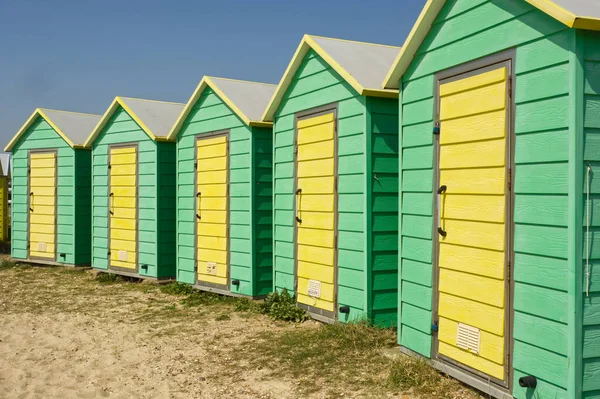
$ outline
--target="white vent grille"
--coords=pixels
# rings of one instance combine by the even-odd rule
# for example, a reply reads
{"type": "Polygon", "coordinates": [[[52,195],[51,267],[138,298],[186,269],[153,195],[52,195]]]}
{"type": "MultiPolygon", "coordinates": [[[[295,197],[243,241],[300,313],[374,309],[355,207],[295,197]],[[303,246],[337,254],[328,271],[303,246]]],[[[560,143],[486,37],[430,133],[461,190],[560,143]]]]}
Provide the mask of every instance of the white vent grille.
{"type": "Polygon", "coordinates": [[[217,263],[213,262],[207,262],[206,267],[206,274],[216,276],[217,274],[217,263]]]}
{"type": "Polygon", "coordinates": [[[46,252],[47,250],[47,244],[44,242],[38,242],[37,245],[37,250],[40,252],[46,252]]]}
{"type": "Polygon", "coordinates": [[[316,280],[309,280],[308,283],[308,296],[312,297],[313,298],[320,298],[321,294],[321,282],[316,280]]]}
{"type": "Polygon", "coordinates": [[[119,250],[118,253],[118,260],[120,261],[127,262],[128,258],[128,252],[123,250],[119,250]]]}
{"type": "Polygon", "coordinates": [[[459,322],[457,332],[457,347],[462,349],[467,350],[475,354],[479,354],[480,348],[480,329],[460,323],[459,322]]]}

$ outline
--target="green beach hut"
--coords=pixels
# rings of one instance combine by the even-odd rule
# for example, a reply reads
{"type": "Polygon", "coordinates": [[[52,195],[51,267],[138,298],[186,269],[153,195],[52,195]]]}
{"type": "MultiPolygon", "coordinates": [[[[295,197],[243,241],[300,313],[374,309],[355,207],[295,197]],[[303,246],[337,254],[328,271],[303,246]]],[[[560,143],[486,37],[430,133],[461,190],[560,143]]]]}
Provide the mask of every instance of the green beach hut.
{"type": "Polygon", "coordinates": [[[397,89],[381,89],[381,83],[399,52],[399,47],[388,46],[305,35],[291,61],[263,117],[264,121],[274,121],[274,290],[286,289],[295,294],[299,306],[307,310],[313,318],[327,322],[369,319],[375,324],[394,325],[397,317],[397,286],[398,101],[397,89]]]}
{"type": "Polygon", "coordinates": [[[231,295],[260,297],[272,292],[272,123],[259,120],[275,90],[275,85],[204,76],[167,138],[177,141],[177,280],[191,284],[200,289],[231,295]]]}
{"type": "Polygon", "coordinates": [[[584,0],[429,0],[382,87],[401,90],[400,281],[399,341],[404,351],[429,358],[435,366],[497,398],[600,398],[600,274],[596,267],[599,263],[600,189],[597,177],[600,167],[600,2],[584,0]]]}
{"type": "Polygon", "coordinates": [[[26,122],[7,145],[5,151],[12,153],[12,198],[11,255],[13,259],[27,261],[40,264],[52,264],[78,266],[89,265],[91,261],[91,223],[90,216],[91,194],[91,152],[83,147],[85,140],[99,120],[101,116],[45,109],[36,109],[26,122]]]}
{"type": "Polygon", "coordinates": [[[166,136],[183,109],[184,104],[120,97],[116,97],[96,127],[86,141],[85,146],[92,149],[92,268],[129,276],[154,279],[169,279],[175,277],[175,176],[176,164],[175,143],[167,141],[166,136]]]}

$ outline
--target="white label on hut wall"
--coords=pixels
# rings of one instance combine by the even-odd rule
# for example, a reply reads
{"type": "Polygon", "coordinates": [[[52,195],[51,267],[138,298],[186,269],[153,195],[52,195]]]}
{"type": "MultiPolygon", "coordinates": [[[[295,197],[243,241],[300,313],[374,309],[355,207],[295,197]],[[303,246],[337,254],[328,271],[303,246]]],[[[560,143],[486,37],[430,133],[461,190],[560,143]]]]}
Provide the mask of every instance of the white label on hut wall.
{"type": "Polygon", "coordinates": [[[321,282],[316,280],[309,280],[308,283],[308,296],[315,298],[320,298],[321,294],[321,282]]]}
{"type": "Polygon", "coordinates": [[[128,258],[128,252],[123,250],[119,250],[118,253],[118,260],[121,261],[126,262],[128,258]]]}
{"type": "Polygon", "coordinates": [[[457,330],[457,347],[466,350],[475,354],[479,354],[480,348],[480,329],[465,324],[459,323],[457,330]]]}
{"type": "Polygon", "coordinates": [[[206,267],[206,274],[211,275],[217,275],[217,263],[215,262],[207,262],[206,267]]]}
{"type": "Polygon", "coordinates": [[[37,245],[37,250],[40,252],[46,252],[47,248],[47,244],[44,242],[38,242],[37,245]]]}

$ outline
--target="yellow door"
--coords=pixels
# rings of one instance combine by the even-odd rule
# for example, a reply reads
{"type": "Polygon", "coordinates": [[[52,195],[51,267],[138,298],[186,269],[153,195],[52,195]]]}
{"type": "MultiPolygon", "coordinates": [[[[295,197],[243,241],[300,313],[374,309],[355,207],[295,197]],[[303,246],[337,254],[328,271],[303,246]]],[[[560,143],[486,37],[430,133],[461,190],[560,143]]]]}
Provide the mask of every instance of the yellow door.
{"type": "Polygon", "coordinates": [[[228,243],[229,239],[228,234],[228,143],[226,134],[197,139],[196,158],[197,165],[196,176],[196,233],[197,249],[196,253],[197,277],[198,284],[224,288],[228,287],[228,243]]]}
{"type": "Polygon", "coordinates": [[[323,312],[334,312],[336,291],[335,273],[336,255],[335,251],[336,229],[335,207],[336,201],[335,184],[335,116],[333,112],[322,115],[301,119],[297,122],[296,191],[296,259],[297,299],[299,303],[308,306],[310,311],[323,312]]]}
{"type": "Polygon", "coordinates": [[[505,361],[507,321],[505,317],[507,294],[505,287],[508,248],[506,238],[508,193],[507,186],[507,160],[508,68],[504,64],[498,68],[484,71],[476,75],[440,84],[439,189],[438,205],[440,219],[439,242],[439,257],[438,348],[439,354],[500,381],[505,381],[505,361]]]}
{"type": "Polygon", "coordinates": [[[109,172],[110,177],[109,186],[110,190],[108,199],[109,211],[109,240],[110,266],[133,271],[137,270],[137,153],[137,146],[119,147],[110,147],[109,172]]]}
{"type": "Polygon", "coordinates": [[[29,257],[56,260],[56,185],[57,175],[56,152],[31,152],[29,162],[30,173],[29,178],[29,257]]]}

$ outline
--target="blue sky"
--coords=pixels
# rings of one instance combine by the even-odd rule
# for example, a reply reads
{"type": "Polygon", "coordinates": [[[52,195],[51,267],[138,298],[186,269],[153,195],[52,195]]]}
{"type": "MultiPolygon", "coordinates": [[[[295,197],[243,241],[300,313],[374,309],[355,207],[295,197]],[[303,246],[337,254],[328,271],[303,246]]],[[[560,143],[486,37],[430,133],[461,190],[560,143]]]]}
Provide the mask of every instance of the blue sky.
{"type": "Polygon", "coordinates": [[[2,149],[36,107],[102,114],[116,95],[180,102],[186,102],[203,75],[209,75],[274,83],[278,83],[304,33],[401,46],[427,0],[307,0],[301,1],[279,0],[222,0],[214,2],[186,0],[1,0],[0,7],[0,142],[2,149]]]}

